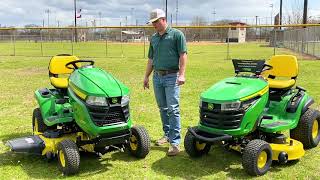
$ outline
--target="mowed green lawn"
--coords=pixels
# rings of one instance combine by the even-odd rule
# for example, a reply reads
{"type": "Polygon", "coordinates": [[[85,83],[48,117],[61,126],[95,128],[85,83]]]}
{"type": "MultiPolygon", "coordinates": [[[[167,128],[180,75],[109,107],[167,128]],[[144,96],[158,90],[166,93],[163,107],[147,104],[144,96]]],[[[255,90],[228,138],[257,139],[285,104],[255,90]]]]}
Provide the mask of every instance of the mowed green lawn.
{"type": "MultiPolygon", "coordinates": [[[[50,87],[47,68],[50,57],[31,57],[39,54],[28,54],[34,43],[28,43],[17,47],[16,55],[29,55],[28,57],[22,56],[0,56],[0,179],[42,179],[55,178],[78,179],[198,179],[247,179],[251,177],[246,174],[241,165],[241,155],[235,152],[226,151],[219,147],[213,147],[208,155],[192,160],[185,152],[183,146],[183,138],[181,148],[182,152],[176,157],[166,157],[167,147],[158,147],[154,145],[154,141],[162,136],[161,123],[152,88],[145,91],[142,87],[146,61],[143,57],[143,45],[123,45],[125,57],[121,58],[120,44],[109,44],[109,57],[105,57],[105,47],[103,43],[95,43],[78,45],[75,54],[81,57],[90,56],[101,57],[93,58],[98,66],[113,74],[131,89],[131,113],[134,123],[145,126],[149,133],[152,141],[151,150],[148,156],[144,159],[137,159],[125,153],[117,152],[106,154],[101,159],[89,154],[82,154],[79,174],[69,177],[64,177],[58,169],[57,161],[47,162],[41,157],[10,153],[5,145],[7,140],[32,134],[31,118],[33,109],[37,107],[33,94],[36,89],[43,87],[50,87]]],[[[198,106],[200,93],[221,79],[230,76],[234,75],[231,60],[226,60],[227,45],[203,45],[189,44],[189,48],[186,76],[186,84],[182,86],[181,97],[182,138],[184,136],[188,126],[193,126],[197,124],[199,119],[199,111],[198,106]]],[[[305,156],[299,161],[284,165],[274,164],[269,172],[258,179],[318,179],[320,175],[320,146],[306,151],[305,156]]],[[[299,71],[298,84],[308,90],[315,101],[314,108],[318,108],[320,101],[320,63],[316,60],[305,60],[299,59],[299,71]]],[[[239,45],[230,45],[230,58],[267,59],[273,55],[273,49],[259,44],[250,43],[239,45]]],[[[58,53],[70,53],[69,44],[45,44],[49,47],[44,55],[49,56],[58,53]]],[[[4,45],[0,44],[1,53],[5,54],[9,51],[4,45]]],[[[277,54],[290,52],[279,49],[277,54]]]]}

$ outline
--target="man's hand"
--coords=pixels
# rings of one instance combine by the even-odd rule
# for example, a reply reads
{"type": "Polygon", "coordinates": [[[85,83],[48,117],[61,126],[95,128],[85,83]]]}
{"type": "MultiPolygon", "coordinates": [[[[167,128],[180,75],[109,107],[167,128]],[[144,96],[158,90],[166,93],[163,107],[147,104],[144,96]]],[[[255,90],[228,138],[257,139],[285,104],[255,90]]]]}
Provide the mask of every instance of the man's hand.
{"type": "Polygon", "coordinates": [[[177,82],[179,86],[184,84],[185,82],[185,76],[183,75],[179,75],[177,82]]]}
{"type": "Polygon", "coordinates": [[[145,76],[143,84],[143,88],[146,89],[146,88],[149,89],[149,79],[150,78],[146,77],[145,76]]]}

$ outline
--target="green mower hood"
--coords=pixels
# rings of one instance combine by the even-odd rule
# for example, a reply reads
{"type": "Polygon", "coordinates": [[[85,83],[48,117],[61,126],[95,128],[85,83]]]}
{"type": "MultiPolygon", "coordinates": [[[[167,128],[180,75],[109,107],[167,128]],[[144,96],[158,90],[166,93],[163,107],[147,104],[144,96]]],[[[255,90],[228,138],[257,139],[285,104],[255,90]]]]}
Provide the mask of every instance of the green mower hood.
{"type": "Polygon", "coordinates": [[[230,102],[239,101],[246,98],[267,89],[268,84],[267,82],[263,80],[258,78],[238,77],[231,77],[220,81],[201,94],[201,100],[206,102],[217,103],[230,102]]]}
{"type": "Polygon", "coordinates": [[[82,96],[93,96],[118,97],[130,94],[129,93],[129,88],[122,83],[110,74],[99,68],[90,67],[88,68],[81,68],[72,73],[70,77],[69,78],[69,84],[72,90],[77,94],[82,94],[82,96]]]}

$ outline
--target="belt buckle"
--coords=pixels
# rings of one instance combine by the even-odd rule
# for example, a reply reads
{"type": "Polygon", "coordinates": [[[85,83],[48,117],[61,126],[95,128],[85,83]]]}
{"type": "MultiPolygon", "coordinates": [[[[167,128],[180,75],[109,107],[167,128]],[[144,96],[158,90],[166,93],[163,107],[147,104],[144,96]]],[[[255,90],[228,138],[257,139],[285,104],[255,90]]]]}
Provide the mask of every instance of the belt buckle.
{"type": "Polygon", "coordinates": [[[167,71],[163,71],[160,70],[156,71],[157,74],[161,76],[163,76],[167,74],[167,71]]]}

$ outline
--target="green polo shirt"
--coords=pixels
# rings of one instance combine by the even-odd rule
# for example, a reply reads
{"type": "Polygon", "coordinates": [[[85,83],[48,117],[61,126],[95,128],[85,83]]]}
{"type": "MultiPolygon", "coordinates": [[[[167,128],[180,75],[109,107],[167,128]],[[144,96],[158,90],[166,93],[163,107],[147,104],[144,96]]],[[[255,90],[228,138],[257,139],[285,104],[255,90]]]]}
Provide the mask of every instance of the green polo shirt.
{"type": "Polygon", "coordinates": [[[186,40],[184,35],[180,30],[168,27],[167,28],[165,32],[162,36],[158,33],[153,34],[151,38],[149,50],[148,54],[148,58],[153,60],[153,69],[156,70],[178,70],[179,68],[179,60],[180,54],[184,52],[187,53],[186,40]]]}

